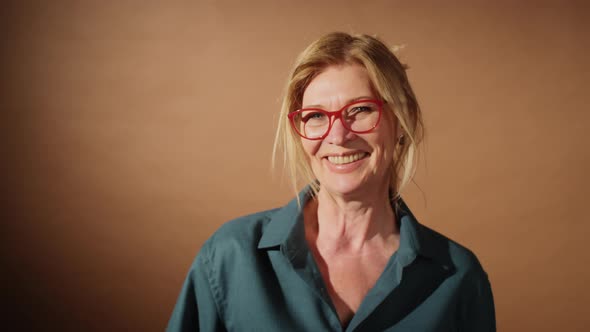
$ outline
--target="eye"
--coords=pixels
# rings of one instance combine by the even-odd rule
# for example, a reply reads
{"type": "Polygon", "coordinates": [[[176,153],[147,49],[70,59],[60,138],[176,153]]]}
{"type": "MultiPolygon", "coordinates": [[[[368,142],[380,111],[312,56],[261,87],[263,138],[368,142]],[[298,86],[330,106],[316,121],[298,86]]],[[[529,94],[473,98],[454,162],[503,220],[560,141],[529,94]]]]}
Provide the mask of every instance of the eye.
{"type": "Polygon", "coordinates": [[[303,122],[314,121],[321,121],[325,119],[326,117],[327,116],[323,113],[318,111],[304,111],[306,112],[302,112],[302,120],[303,122]]]}
{"type": "Polygon", "coordinates": [[[357,107],[353,107],[350,111],[350,113],[355,113],[364,112],[368,112],[372,111],[372,108],[368,106],[355,106],[357,107]]]}
{"type": "Polygon", "coordinates": [[[369,114],[375,111],[376,107],[372,105],[356,105],[347,110],[347,114],[349,117],[352,116],[356,116],[369,114]]]}

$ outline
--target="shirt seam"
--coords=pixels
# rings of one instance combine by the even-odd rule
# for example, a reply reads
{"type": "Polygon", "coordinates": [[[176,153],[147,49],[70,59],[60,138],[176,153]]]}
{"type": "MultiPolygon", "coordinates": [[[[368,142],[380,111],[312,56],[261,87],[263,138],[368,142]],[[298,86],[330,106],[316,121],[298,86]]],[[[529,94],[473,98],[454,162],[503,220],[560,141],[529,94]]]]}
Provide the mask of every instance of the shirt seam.
{"type": "MultiPolygon", "coordinates": [[[[488,283],[489,281],[487,274],[481,266],[470,266],[466,271],[463,278],[460,288],[459,294],[461,294],[460,301],[458,308],[460,313],[468,313],[464,310],[468,309],[472,309],[469,304],[477,297],[476,291],[478,287],[478,283],[483,277],[488,283]]],[[[457,320],[459,323],[458,327],[458,331],[465,331],[464,326],[467,317],[459,314],[459,319],[457,320]]]]}
{"type": "Polygon", "coordinates": [[[204,248],[203,262],[203,266],[208,283],[208,285],[214,300],[214,304],[216,308],[217,315],[219,319],[225,327],[225,323],[222,318],[226,315],[223,309],[224,304],[221,287],[219,285],[215,280],[213,270],[210,264],[211,260],[209,256],[210,251],[209,248],[204,248]]]}

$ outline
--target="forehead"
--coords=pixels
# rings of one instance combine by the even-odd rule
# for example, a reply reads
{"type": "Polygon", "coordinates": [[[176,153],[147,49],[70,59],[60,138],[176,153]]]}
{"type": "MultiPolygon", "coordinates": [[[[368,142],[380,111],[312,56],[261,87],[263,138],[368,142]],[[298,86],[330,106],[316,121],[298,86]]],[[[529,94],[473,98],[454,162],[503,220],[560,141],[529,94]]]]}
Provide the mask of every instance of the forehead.
{"type": "Polygon", "coordinates": [[[328,107],[337,104],[345,103],[352,99],[363,96],[370,97],[374,96],[370,78],[365,67],[358,64],[345,64],[343,65],[334,65],[328,67],[313,79],[304,91],[302,102],[304,106],[313,105],[319,105],[328,107]]]}

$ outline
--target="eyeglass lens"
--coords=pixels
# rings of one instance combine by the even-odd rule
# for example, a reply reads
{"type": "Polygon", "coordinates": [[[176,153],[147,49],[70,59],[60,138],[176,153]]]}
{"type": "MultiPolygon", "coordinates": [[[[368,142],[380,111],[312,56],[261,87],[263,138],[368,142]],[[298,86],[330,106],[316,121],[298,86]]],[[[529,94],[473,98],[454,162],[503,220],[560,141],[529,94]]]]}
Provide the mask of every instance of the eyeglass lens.
{"type": "MultiPolygon", "coordinates": [[[[376,125],[379,119],[379,105],[371,101],[363,101],[346,106],[342,111],[341,119],[344,126],[348,129],[354,132],[362,132],[370,130],[376,125]]],[[[327,111],[316,109],[302,109],[295,116],[293,120],[297,130],[301,135],[307,138],[316,138],[324,136],[329,129],[333,118],[335,118],[334,114],[330,115],[327,111]]]]}

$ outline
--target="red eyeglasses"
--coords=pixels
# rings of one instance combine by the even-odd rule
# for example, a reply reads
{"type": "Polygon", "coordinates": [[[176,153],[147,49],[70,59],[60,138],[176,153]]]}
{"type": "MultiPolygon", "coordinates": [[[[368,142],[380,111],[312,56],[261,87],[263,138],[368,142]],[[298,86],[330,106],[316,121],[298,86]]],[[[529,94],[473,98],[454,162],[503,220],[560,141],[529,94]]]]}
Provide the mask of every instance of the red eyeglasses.
{"type": "Polygon", "coordinates": [[[329,133],[334,122],[338,119],[340,119],[344,127],[350,131],[356,133],[366,133],[371,131],[376,128],[379,123],[382,114],[383,102],[379,100],[363,99],[348,104],[339,110],[331,112],[318,108],[305,108],[289,113],[288,117],[292,126],[301,137],[311,140],[317,140],[324,139],[329,133]]]}

